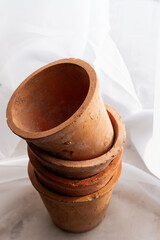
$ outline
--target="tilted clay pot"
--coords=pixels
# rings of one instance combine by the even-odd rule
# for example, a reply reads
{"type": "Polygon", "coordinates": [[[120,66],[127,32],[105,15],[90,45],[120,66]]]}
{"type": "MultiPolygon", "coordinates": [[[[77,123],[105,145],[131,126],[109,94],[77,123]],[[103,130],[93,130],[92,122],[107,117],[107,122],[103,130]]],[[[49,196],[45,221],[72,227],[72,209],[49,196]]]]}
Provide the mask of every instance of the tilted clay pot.
{"type": "Polygon", "coordinates": [[[71,161],[58,158],[55,157],[48,154],[44,151],[34,145],[29,143],[29,147],[32,152],[43,166],[52,171],[57,175],[72,179],[81,179],[85,178],[90,177],[104,170],[117,155],[121,150],[125,142],[126,137],[126,133],[125,126],[121,118],[117,112],[111,107],[105,104],[105,106],[113,126],[115,136],[113,145],[111,149],[103,155],[100,156],[96,158],[87,160],[79,161],[71,161]]]}
{"type": "Polygon", "coordinates": [[[114,135],[113,128],[99,93],[99,86],[96,74],[93,68],[87,63],[78,59],[63,59],[44,66],[29,76],[16,90],[13,94],[9,102],[7,109],[7,122],[12,131],[16,134],[51,154],[64,159],[77,160],[90,159],[101,155],[109,150],[112,146],[114,135]]]}
{"type": "Polygon", "coordinates": [[[58,176],[47,170],[41,165],[37,159],[33,154],[28,147],[28,152],[31,163],[36,173],[38,179],[44,186],[52,191],[63,195],[70,196],[82,196],[90,194],[95,192],[104,187],[111,178],[118,167],[121,164],[122,160],[123,152],[123,148],[121,151],[116,157],[109,165],[107,165],[109,166],[99,173],[89,178],[78,180],[69,179],[58,176]]]}
{"type": "Polygon", "coordinates": [[[111,197],[112,191],[120,176],[121,172],[121,164],[109,182],[103,188],[96,192],[86,196],[82,197],[69,197],[56,194],[48,190],[40,184],[37,179],[31,164],[29,163],[28,171],[30,179],[32,184],[39,193],[54,223],[60,228],[67,231],[72,232],[84,232],[90,230],[95,227],[101,222],[104,217],[111,197]]]}

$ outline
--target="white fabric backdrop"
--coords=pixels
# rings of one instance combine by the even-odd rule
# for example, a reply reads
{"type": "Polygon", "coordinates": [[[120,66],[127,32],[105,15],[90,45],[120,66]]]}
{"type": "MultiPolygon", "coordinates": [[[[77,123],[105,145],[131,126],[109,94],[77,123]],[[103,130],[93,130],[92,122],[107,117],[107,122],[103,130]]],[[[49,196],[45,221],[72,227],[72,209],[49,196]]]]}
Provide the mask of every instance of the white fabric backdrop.
{"type": "Polygon", "coordinates": [[[154,86],[156,59],[156,43],[158,35],[159,9],[160,2],[151,0],[118,0],[110,1],[110,12],[108,8],[108,1],[98,0],[83,0],[79,1],[71,0],[56,0],[50,1],[34,0],[22,1],[0,0],[0,94],[1,116],[0,130],[1,134],[0,145],[0,239],[48,239],[107,239],[139,239],[158,240],[160,236],[160,181],[150,174],[143,162],[149,166],[153,173],[159,176],[160,172],[153,157],[147,158],[151,152],[146,147],[152,135],[154,86]],[[5,112],[7,103],[14,89],[31,73],[38,68],[52,61],[66,57],[80,58],[89,62],[97,72],[104,101],[113,106],[122,116],[127,126],[127,142],[125,147],[123,169],[122,175],[113,194],[106,218],[96,229],[84,234],[71,234],[65,233],[53,226],[39,197],[29,181],[27,175],[27,164],[28,160],[26,154],[25,143],[11,133],[6,124],[5,112]],[[109,27],[108,20],[110,20],[111,29],[109,34],[109,27]],[[121,52],[116,49],[115,42],[121,52]],[[121,54],[125,61],[124,65],[121,54]]]}

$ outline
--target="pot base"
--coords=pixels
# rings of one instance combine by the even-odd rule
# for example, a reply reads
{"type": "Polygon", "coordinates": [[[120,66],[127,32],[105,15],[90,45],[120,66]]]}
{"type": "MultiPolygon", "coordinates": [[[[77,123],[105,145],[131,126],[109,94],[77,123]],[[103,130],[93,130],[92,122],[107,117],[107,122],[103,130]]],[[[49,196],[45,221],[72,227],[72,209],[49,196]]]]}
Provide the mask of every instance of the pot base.
{"type": "Polygon", "coordinates": [[[50,191],[41,185],[38,181],[35,175],[32,165],[29,163],[28,171],[30,179],[33,185],[39,193],[43,202],[47,209],[55,225],[64,230],[68,232],[79,233],[88,231],[92,229],[98,225],[103,219],[106,213],[112,193],[114,187],[120,177],[121,173],[122,166],[120,165],[115,173],[109,182],[103,188],[96,192],[82,197],[73,197],[63,196],[50,191]]]}
{"type": "Polygon", "coordinates": [[[100,198],[95,201],[93,200],[90,202],[76,204],[75,207],[72,203],[70,206],[65,206],[67,205],[61,203],[60,207],[59,204],[53,203],[53,201],[46,198],[41,194],[40,195],[43,202],[46,207],[53,222],[56,226],[63,230],[68,232],[77,233],[86,232],[94,228],[100,224],[104,218],[109,204],[110,198],[112,194],[112,190],[110,192],[101,198],[100,198]],[[63,208],[63,213],[62,211],[63,208]]]}

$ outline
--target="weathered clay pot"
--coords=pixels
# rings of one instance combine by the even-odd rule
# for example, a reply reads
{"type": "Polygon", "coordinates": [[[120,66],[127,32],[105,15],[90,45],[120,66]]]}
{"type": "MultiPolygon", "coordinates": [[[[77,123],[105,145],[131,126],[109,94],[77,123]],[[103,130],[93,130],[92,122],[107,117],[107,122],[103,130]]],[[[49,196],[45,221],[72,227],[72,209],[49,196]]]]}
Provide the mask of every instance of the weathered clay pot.
{"type": "Polygon", "coordinates": [[[51,172],[47,170],[41,165],[37,159],[33,154],[28,147],[28,152],[31,163],[36,173],[37,177],[42,184],[47,188],[54,192],[64,195],[69,196],[82,196],[90,194],[95,192],[104,187],[111,178],[118,167],[121,164],[122,160],[123,152],[123,148],[121,151],[116,157],[109,165],[107,165],[109,166],[99,173],[89,178],[87,178],[79,180],[68,179],[63,177],[57,176],[51,172]]]}
{"type": "Polygon", "coordinates": [[[31,164],[29,162],[29,166],[28,170],[30,179],[32,183],[35,188],[39,193],[53,221],[58,227],[64,230],[71,232],[84,232],[89,230],[97,226],[101,222],[104,217],[111,197],[112,191],[120,176],[121,172],[121,164],[109,182],[103,188],[96,192],[86,196],[82,197],[69,197],[56,194],[48,190],[40,184],[37,179],[31,164]]]}
{"type": "Polygon", "coordinates": [[[32,74],[16,89],[9,102],[7,109],[7,121],[9,126],[14,133],[50,153],[58,157],[66,159],[75,160],[91,159],[100,155],[108,151],[112,145],[114,136],[112,125],[99,93],[99,86],[96,74],[93,68],[87,63],[81,60],[75,59],[63,59],[44,66],[32,74]]]}
{"type": "Polygon", "coordinates": [[[76,161],[62,160],[64,159],[57,158],[48,154],[44,151],[32,144],[28,144],[32,152],[40,162],[43,166],[52,171],[57,175],[62,176],[66,178],[77,179],[81,179],[85,178],[90,177],[104,170],[117,155],[121,150],[125,142],[126,137],[126,133],[125,126],[121,118],[117,112],[111,107],[105,104],[105,106],[113,126],[115,136],[113,145],[111,149],[103,155],[100,156],[96,158],[90,160],[76,161]]]}

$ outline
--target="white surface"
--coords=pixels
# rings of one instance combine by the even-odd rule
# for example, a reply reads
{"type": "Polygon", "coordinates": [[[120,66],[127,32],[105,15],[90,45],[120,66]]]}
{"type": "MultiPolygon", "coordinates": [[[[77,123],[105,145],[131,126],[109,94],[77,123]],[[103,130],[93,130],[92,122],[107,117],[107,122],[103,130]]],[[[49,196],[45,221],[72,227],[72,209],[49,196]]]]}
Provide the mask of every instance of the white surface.
{"type": "MultiPolygon", "coordinates": [[[[146,148],[152,136],[155,68],[156,56],[156,40],[158,35],[159,11],[160,2],[151,0],[117,0],[111,1],[110,14],[111,36],[107,35],[109,30],[108,17],[108,1],[94,0],[83,0],[79,1],[71,0],[36,1],[0,0],[0,80],[0,93],[1,119],[0,130],[1,134],[0,145],[0,239],[5,240],[15,239],[19,240],[38,239],[84,239],[137,240],[141,239],[150,240],[160,240],[160,181],[151,174],[144,164],[148,156],[147,152],[149,148],[146,148]],[[122,115],[127,127],[127,140],[124,153],[123,173],[114,191],[107,214],[103,222],[96,228],[88,233],[80,234],[71,234],[63,232],[53,225],[37,193],[33,188],[27,176],[27,161],[25,143],[17,137],[7,128],[5,114],[6,105],[13,91],[28,75],[41,66],[57,59],[66,57],[75,57],[84,59],[94,66],[97,72],[104,100],[111,105],[122,115]],[[112,36],[120,51],[120,54],[111,38],[112,36]],[[121,54],[126,64],[122,61],[121,54]]],[[[157,177],[160,169],[155,165],[155,160],[149,150],[152,173],[157,168],[157,177]]]]}
{"type": "Polygon", "coordinates": [[[159,212],[160,206],[160,184],[158,180],[146,173],[126,163],[123,166],[123,173],[113,193],[106,217],[100,225],[88,233],[78,234],[71,234],[62,231],[53,225],[43,204],[38,194],[31,185],[27,177],[26,166],[13,166],[8,169],[8,166],[1,167],[0,172],[2,180],[0,186],[1,198],[0,211],[1,215],[0,224],[0,235],[2,240],[8,239],[25,240],[32,239],[36,240],[67,239],[75,239],[80,240],[85,239],[90,240],[105,239],[124,240],[133,239],[158,240],[160,235],[160,216],[159,212]],[[5,175],[9,175],[10,175],[6,179],[5,175]]]}

